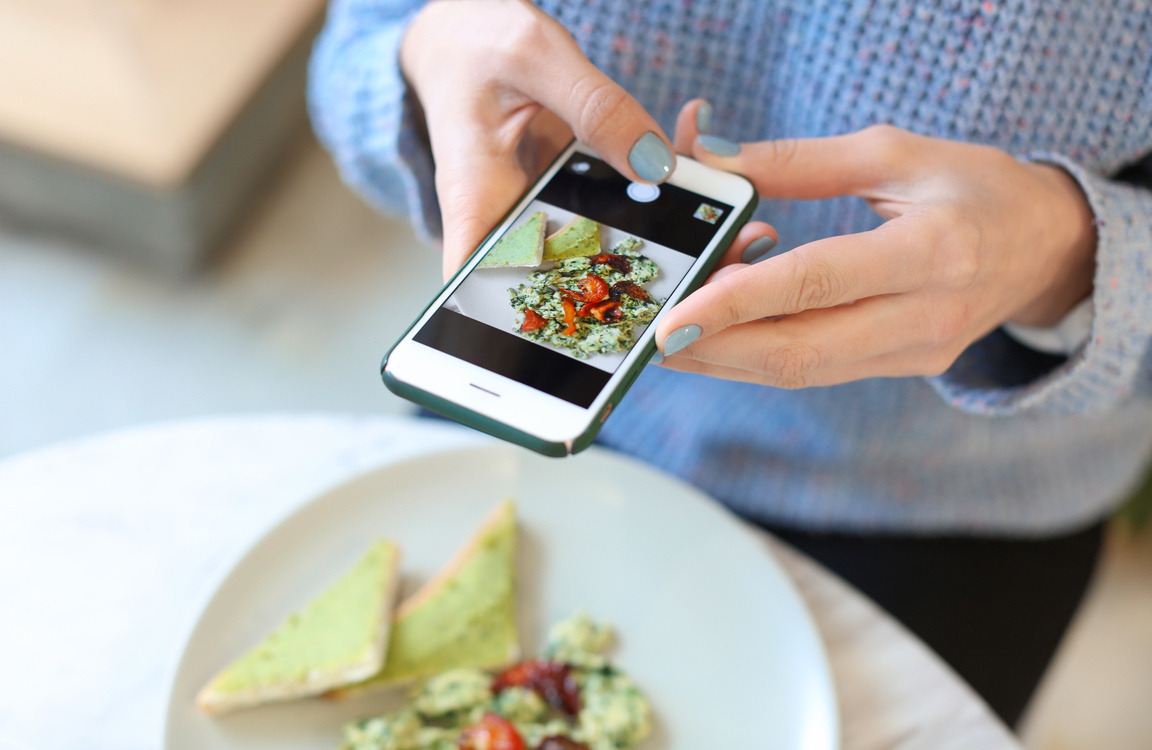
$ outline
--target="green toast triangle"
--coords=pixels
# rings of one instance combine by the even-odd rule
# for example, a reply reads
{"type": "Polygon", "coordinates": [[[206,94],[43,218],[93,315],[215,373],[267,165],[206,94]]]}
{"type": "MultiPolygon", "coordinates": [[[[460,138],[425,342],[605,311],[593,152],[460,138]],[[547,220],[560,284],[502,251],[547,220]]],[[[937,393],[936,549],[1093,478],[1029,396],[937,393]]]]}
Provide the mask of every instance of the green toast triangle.
{"type": "Polygon", "coordinates": [[[447,670],[464,667],[489,668],[504,666],[519,657],[519,640],[516,622],[515,583],[516,522],[514,502],[506,501],[500,504],[439,574],[398,607],[384,669],[368,680],[329,693],[331,697],[344,698],[396,684],[432,676],[447,670]]]}
{"type": "Polygon", "coordinates": [[[392,607],[396,596],[400,550],[391,540],[378,540],[346,573],[303,609],[289,616],[283,624],[217,674],[199,693],[196,703],[205,712],[217,714],[248,706],[321,694],[339,686],[362,680],[378,672],[383,665],[392,622],[392,607]]]}
{"type": "Polygon", "coordinates": [[[543,212],[535,212],[525,223],[503,236],[485,255],[479,265],[483,267],[535,267],[540,265],[543,251],[544,234],[547,217],[543,212]]]}
{"type": "Polygon", "coordinates": [[[570,222],[555,233],[546,238],[544,242],[543,261],[561,260],[576,257],[595,255],[601,252],[599,223],[582,216],[575,216],[570,222]]]}

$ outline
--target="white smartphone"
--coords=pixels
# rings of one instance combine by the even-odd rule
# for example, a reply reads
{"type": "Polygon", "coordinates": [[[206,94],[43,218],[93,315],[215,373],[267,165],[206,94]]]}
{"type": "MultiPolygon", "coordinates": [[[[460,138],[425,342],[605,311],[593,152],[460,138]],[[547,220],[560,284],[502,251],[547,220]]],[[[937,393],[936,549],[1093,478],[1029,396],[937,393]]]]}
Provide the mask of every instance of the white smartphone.
{"type": "Polygon", "coordinates": [[[382,378],[392,392],[475,428],[550,456],[564,456],[585,449],[655,351],[654,334],[662,313],[701,284],[756,207],[757,195],[750,181],[680,155],[674,176],[660,186],[631,182],[581,144],[574,142],[559,156],[385,356],[382,378]]]}

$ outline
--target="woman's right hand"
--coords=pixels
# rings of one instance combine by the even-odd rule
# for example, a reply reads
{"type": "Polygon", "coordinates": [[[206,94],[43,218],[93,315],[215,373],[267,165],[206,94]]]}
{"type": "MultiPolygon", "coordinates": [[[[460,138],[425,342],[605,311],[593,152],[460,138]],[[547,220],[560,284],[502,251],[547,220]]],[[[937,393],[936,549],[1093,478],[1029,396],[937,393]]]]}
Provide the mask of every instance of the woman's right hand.
{"type": "Polygon", "coordinates": [[[586,58],[564,27],[526,0],[433,0],[419,12],[406,34],[400,49],[401,67],[423,110],[435,165],[435,181],[444,227],[444,278],[453,274],[574,134],[629,179],[655,183],[668,178],[676,166],[669,140],[640,104],[586,58]]]}

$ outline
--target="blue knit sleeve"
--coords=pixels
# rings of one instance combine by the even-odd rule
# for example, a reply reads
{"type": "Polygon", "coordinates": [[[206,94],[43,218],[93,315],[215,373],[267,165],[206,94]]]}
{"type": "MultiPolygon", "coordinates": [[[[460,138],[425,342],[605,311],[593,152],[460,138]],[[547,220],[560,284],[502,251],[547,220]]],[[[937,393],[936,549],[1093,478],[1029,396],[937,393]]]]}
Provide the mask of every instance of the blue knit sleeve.
{"type": "Polygon", "coordinates": [[[1115,407],[1132,393],[1149,391],[1152,380],[1152,357],[1148,356],[1152,333],[1152,192],[1092,174],[1068,158],[1055,154],[1037,154],[1028,158],[1062,167],[1078,181],[1094,213],[1097,231],[1097,250],[1093,297],[1094,318],[1091,336],[1081,350],[1032,379],[1004,376],[1003,365],[1009,344],[994,336],[970,348],[950,370],[930,382],[952,406],[974,413],[1004,415],[1030,412],[1055,415],[1098,414],[1115,407]]]}
{"type": "Polygon", "coordinates": [[[399,49],[403,34],[425,0],[333,0],[325,27],[316,43],[310,63],[308,93],[310,114],[318,137],[333,155],[343,179],[379,210],[407,218],[425,238],[441,234],[440,215],[433,188],[433,167],[422,118],[399,68],[399,49]]]}

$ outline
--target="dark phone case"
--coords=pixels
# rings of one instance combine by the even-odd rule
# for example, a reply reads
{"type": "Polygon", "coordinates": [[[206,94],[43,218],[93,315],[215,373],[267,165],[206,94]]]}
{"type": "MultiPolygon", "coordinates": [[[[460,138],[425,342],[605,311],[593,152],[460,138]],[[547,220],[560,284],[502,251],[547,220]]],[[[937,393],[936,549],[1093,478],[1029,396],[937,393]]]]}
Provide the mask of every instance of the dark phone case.
{"type": "MultiPolygon", "coordinates": [[[[398,380],[386,370],[388,359],[397,344],[407,336],[447,286],[452,284],[467,265],[467,261],[441,289],[390,349],[381,364],[381,374],[386,387],[393,393],[470,427],[550,457],[562,457],[580,452],[591,445],[603,424],[646,365],[656,349],[655,340],[650,340],[630,371],[610,395],[606,405],[585,431],[568,443],[548,441],[522,431],[398,380]]],[[[727,248],[733,243],[737,233],[749,220],[758,204],[758,197],[753,190],[753,198],[738,216],[732,227],[721,239],[719,248],[712,257],[689,281],[686,294],[690,293],[701,286],[727,248]]],[[[491,239],[494,230],[477,246],[477,251],[491,239]]],[[[496,226],[501,226],[517,208],[513,208],[496,226]]],[[[569,155],[566,147],[557,160],[569,155]]]]}

